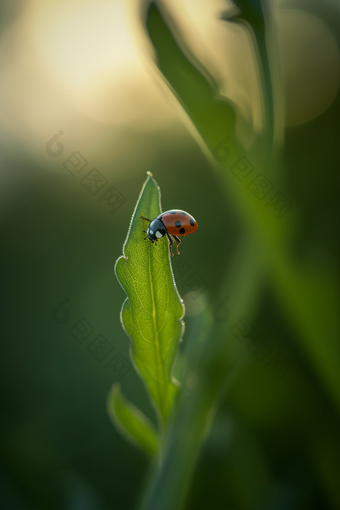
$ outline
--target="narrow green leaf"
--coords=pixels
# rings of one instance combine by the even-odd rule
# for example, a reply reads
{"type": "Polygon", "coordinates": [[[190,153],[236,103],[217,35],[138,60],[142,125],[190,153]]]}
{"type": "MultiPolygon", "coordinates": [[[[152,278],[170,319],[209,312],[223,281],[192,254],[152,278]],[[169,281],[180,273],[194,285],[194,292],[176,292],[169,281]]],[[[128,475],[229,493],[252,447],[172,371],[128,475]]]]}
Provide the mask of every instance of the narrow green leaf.
{"type": "Polygon", "coordinates": [[[183,324],[184,307],[174,282],[170,261],[170,254],[167,237],[160,238],[157,247],[148,240],[144,240],[145,235],[142,231],[147,229],[148,222],[141,219],[141,215],[152,220],[161,213],[160,194],[160,189],[150,172],[143,187],[133,215],[127,237],[123,247],[123,255],[116,261],[115,272],[118,280],[128,296],[123,305],[121,313],[121,320],[124,328],[131,339],[131,354],[136,367],[147,387],[161,423],[165,423],[171,411],[179,383],[171,378],[171,370],[176,356],[178,344],[183,332],[183,324]]]}
{"type": "Polygon", "coordinates": [[[125,436],[128,440],[139,447],[150,456],[153,457],[158,453],[159,445],[157,434],[152,424],[144,414],[139,410],[122,395],[119,383],[114,383],[108,396],[108,412],[112,421],[121,434],[125,436]]]}

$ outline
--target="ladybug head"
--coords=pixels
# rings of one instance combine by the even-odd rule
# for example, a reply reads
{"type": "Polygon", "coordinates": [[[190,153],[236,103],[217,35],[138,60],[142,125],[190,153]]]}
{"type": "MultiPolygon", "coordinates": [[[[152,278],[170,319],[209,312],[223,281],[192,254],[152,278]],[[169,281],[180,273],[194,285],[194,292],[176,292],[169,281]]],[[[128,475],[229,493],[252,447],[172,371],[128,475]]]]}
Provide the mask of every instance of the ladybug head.
{"type": "Polygon", "coordinates": [[[162,237],[166,234],[166,229],[164,225],[161,220],[155,219],[150,224],[146,232],[147,236],[148,239],[153,243],[162,237]]]}

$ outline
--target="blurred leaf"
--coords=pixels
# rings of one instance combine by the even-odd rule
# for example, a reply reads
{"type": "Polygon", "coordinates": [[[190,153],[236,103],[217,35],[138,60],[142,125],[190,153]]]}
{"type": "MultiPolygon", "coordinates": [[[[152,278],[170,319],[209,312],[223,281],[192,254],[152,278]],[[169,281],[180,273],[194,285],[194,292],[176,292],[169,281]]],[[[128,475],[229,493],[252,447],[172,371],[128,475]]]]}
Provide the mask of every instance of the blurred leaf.
{"type": "MultiPolygon", "coordinates": [[[[339,300],[339,292],[336,282],[336,275],[332,273],[332,268],[323,267],[319,273],[294,260],[292,247],[297,235],[298,224],[301,220],[300,211],[295,207],[283,218],[278,220],[272,208],[266,206],[249,192],[246,183],[240,183],[230,170],[231,164],[245,152],[238,144],[235,134],[235,116],[232,106],[218,98],[213,82],[195,68],[177,42],[156,6],[152,4],[149,9],[147,19],[147,30],[157,52],[157,64],[167,81],[174,90],[198,132],[222,170],[219,174],[236,205],[240,215],[254,235],[261,242],[263,258],[266,262],[272,285],[278,298],[283,304],[283,311],[288,312],[290,321],[310,358],[311,363],[318,371],[339,409],[340,409],[340,375],[338,367],[337,339],[339,332],[339,324],[336,304],[339,300]],[[217,154],[226,156],[222,159],[216,158],[217,154]],[[228,142],[222,138],[228,134],[228,142]],[[326,296],[325,300],[320,300],[320,296],[326,296]]],[[[256,144],[255,152],[247,154],[253,166],[264,175],[281,191],[282,185],[268,164],[264,163],[268,159],[256,144]]]]}
{"type": "Polygon", "coordinates": [[[128,296],[123,305],[121,313],[121,320],[124,328],[132,340],[131,348],[133,360],[145,383],[156,407],[161,424],[166,422],[172,408],[179,383],[171,377],[171,372],[177,352],[178,343],[183,333],[183,322],[184,308],[174,283],[170,260],[168,241],[166,237],[160,239],[157,247],[144,239],[145,235],[142,231],[147,227],[146,221],[141,219],[141,216],[152,219],[161,214],[160,189],[150,173],[142,190],[133,215],[127,238],[123,247],[123,255],[116,261],[115,270],[117,278],[128,296]]]}
{"type": "Polygon", "coordinates": [[[157,454],[159,447],[159,443],[156,431],[148,418],[122,395],[120,389],[120,385],[117,383],[113,385],[108,397],[108,411],[112,421],[120,432],[130,441],[138,446],[151,457],[157,454]]]}
{"type": "Polygon", "coordinates": [[[158,59],[157,64],[166,79],[181,102],[182,106],[193,120],[194,124],[209,147],[213,147],[223,134],[235,132],[235,114],[233,106],[226,101],[216,99],[218,92],[217,85],[209,76],[209,81],[188,59],[178,45],[156,6],[152,4],[149,9],[146,23],[149,36],[157,52],[158,59]]]}
{"type": "MultiPolygon", "coordinates": [[[[267,45],[268,32],[266,34],[266,26],[263,6],[261,0],[232,0],[240,12],[235,15],[231,14],[227,11],[221,14],[221,18],[228,22],[242,23],[253,36],[253,41],[254,49],[259,50],[255,53],[257,57],[257,63],[260,73],[262,72],[262,91],[263,101],[265,105],[266,121],[266,136],[268,139],[268,148],[273,143],[274,123],[274,104],[273,87],[267,45]]],[[[273,54],[273,45],[271,45],[271,51],[273,54]]],[[[267,22],[269,16],[267,11],[267,22]]]]}

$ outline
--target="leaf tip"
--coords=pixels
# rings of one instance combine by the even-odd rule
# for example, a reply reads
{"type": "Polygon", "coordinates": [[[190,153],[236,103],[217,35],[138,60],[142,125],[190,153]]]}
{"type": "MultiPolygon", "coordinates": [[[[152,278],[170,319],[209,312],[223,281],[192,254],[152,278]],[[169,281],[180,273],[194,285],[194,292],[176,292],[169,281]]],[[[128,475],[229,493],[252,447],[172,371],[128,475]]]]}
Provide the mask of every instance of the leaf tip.
{"type": "Polygon", "coordinates": [[[121,383],[118,382],[114,383],[109,391],[108,398],[108,402],[110,402],[112,397],[114,397],[119,391],[120,393],[120,384],[121,383]]]}

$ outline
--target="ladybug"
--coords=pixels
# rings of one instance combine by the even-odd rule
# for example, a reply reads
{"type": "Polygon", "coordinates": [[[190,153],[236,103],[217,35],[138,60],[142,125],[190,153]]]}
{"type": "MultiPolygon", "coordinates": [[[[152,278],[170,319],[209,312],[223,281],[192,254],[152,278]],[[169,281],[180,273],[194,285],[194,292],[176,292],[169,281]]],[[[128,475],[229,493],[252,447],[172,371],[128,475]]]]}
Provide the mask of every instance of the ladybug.
{"type": "Polygon", "coordinates": [[[147,231],[143,230],[147,235],[144,240],[148,239],[157,246],[157,241],[161,238],[167,235],[169,242],[170,251],[172,256],[174,255],[172,250],[173,238],[177,242],[176,247],[177,254],[180,254],[178,247],[182,241],[177,236],[186,236],[196,231],[198,227],[196,220],[188,212],[177,209],[175,210],[170,210],[162,213],[152,220],[142,217],[140,217],[150,223],[147,231]]]}

